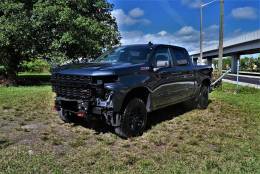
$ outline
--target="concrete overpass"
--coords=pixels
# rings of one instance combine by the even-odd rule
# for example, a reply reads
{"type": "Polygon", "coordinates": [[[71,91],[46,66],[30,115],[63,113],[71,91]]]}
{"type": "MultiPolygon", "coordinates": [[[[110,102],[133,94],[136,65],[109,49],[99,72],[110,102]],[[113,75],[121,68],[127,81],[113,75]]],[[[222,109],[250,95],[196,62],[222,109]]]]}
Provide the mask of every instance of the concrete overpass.
{"type": "MultiPolygon", "coordinates": [[[[257,30],[257,31],[242,35],[233,39],[224,41],[224,57],[231,56],[232,58],[232,62],[231,69],[232,67],[232,72],[236,72],[237,70],[237,60],[239,60],[241,55],[250,54],[260,53],[260,30],[257,30]]],[[[212,66],[212,59],[214,58],[218,58],[218,45],[215,45],[210,47],[204,48],[203,53],[203,59],[207,59],[208,64],[212,66]]],[[[190,54],[193,59],[196,63],[200,55],[200,51],[190,52],[190,54]]]]}

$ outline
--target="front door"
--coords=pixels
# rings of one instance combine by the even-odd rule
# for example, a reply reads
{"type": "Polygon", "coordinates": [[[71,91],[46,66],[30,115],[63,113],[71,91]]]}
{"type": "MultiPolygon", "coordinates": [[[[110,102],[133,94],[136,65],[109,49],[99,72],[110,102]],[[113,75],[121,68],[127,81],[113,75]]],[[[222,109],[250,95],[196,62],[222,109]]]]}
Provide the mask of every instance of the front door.
{"type": "Polygon", "coordinates": [[[154,58],[153,59],[155,64],[154,73],[155,79],[154,84],[152,88],[153,108],[158,108],[160,107],[168,104],[169,102],[170,97],[171,93],[170,81],[171,75],[171,64],[172,66],[171,59],[169,49],[167,46],[161,46],[157,48],[154,54],[154,58]],[[165,66],[157,66],[158,61],[159,63],[161,62],[165,63],[165,66]]]}
{"type": "Polygon", "coordinates": [[[159,60],[164,60],[168,61],[168,66],[162,67],[158,67],[156,71],[154,72],[157,80],[152,91],[153,103],[154,108],[160,108],[169,105],[181,102],[187,99],[193,95],[194,91],[195,81],[195,77],[193,71],[192,63],[190,61],[187,51],[184,49],[164,46],[156,50],[154,57],[155,62],[159,60]]]}

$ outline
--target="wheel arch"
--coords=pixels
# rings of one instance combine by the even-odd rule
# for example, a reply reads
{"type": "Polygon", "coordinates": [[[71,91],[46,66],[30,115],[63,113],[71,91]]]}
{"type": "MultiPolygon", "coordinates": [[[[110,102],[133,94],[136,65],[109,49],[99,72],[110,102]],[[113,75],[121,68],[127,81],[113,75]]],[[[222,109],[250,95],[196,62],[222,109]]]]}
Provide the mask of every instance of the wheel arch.
{"type": "Polygon", "coordinates": [[[211,80],[208,78],[204,79],[203,79],[201,83],[201,85],[210,86],[211,84],[211,80]]]}
{"type": "Polygon", "coordinates": [[[144,87],[137,87],[132,89],[126,94],[126,95],[123,101],[123,103],[121,107],[121,111],[122,111],[130,100],[134,98],[140,98],[145,104],[148,112],[150,111],[151,105],[150,90],[149,92],[148,88],[144,87]]]}

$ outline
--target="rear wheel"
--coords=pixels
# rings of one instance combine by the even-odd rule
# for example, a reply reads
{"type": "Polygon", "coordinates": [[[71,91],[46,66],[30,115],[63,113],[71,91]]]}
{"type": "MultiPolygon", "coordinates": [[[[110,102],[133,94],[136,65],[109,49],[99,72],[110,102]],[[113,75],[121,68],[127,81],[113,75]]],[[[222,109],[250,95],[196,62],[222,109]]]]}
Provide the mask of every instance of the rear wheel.
{"type": "Polygon", "coordinates": [[[145,104],[142,100],[138,98],[134,98],[128,102],[121,116],[120,126],[115,128],[115,132],[120,136],[125,138],[137,136],[142,134],[146,126],[147,120],[147,113],[145,104]]]}
{"type": "Polygon", "coordinates": [[[206,85],[202,85],[200,89],[199,94],[195,97],[191,99],[184,102],[183,103],[184,107],[188,109],[189,110],[198,108],[199,109],[206,109],[208,105],[209,91],[209,87],[206,85]]]}

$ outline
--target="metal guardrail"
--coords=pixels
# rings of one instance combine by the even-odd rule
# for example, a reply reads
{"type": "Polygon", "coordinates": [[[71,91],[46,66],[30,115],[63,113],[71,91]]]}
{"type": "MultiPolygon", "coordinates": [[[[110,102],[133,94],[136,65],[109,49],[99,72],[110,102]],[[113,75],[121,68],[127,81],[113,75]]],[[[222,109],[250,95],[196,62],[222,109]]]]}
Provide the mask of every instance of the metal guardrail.
{"type": "Polygon", "coordinates": [[[223,74],[216,80],[212,83],[211,82],[211,87],[215,87],[215,85],[219,83],[227,74],[231,72],[231,69],[228,70],[223,74]]]}
{"type": "MultiPolygon", "coordinates": [[[[239,71],[239,74],[243,75],[256,76],[260,76],[260,73],[259,72],[255,72],[243,71],[239,71]]],[[[227,71],[226,70],[222,70],[223,73],[227,71]]],[[[233,74],[235,74],[234,72],[233,74]]]]}
{"type": "Polygon", "coordinates": [[[239,71],[240,74],[244,74],[253,75],[259,75],[260,77],[260,73],[258,72],[253,72],[243,71],[239,71]]]}

